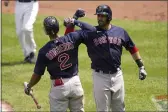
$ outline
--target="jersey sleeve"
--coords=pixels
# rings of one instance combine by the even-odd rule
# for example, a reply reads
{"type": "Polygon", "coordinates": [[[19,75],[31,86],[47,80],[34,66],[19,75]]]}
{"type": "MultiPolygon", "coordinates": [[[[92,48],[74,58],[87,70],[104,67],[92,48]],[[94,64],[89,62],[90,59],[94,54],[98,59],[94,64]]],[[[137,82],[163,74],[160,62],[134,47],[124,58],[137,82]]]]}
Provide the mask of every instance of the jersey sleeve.
{"type": "Polygon", "coordinates": [[[66,27],[66,29],[64,35],[65,35],[71,32],[74,32],[74,28],[75,30],[74,26],[69,26],[71,27],[66,27]]]}
{"type": "Polygon", "coordinates": [[[78,46],[79,44],[84,43],[84,41],[87,37],[88,39],[88,31],[84,30],[78,30],[74,32],[72,32],[68,34],[71,39],[75,44],[76,45],[78,46]]]}
{"type": "Polygon", "coordinates": [[[44,75],[45,70],[46,66],[46,60],[47,60],[44,53],[40,52],[39,52],[35,66],[34,71],[34,73],[40,75],[44,75]]]}
{"type": "MultiPolygon", "coordinates": [[[[74,25],[75,25],[81,28],[81,30],[95,31],[96,31],[96,28],[93,26],[87,23],[76,20],[74,20],[74,25]]],[[[74,29],[74,28],[73,24],[72,26],[66,27],[66,29],[64,35],[68,34],[68,33],[76,31],[74,29]]]]}
{"type": "Polygon", "coordinates": [[[74,20],[74,25],[75,25],[81,28],[81,30],[95,31],[96,31],[96,28],[93,26],[87,23],[76,20],[74,20]]]}
{"type": "Polygon", "coordinates": [[[135,44],[134,43],[127,32],[125,30],[124,32],[124,39],[125,37],[124,42],[124,48],[125,46],[126,50],[130,50],[129,51],[134,48],[135,44]]]}

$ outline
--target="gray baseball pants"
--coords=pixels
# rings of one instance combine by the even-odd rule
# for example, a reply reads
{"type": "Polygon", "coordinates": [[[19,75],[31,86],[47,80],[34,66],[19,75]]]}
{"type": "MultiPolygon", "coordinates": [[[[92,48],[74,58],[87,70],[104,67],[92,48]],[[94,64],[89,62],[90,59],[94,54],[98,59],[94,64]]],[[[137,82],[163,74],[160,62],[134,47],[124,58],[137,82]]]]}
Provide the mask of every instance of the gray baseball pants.
{"type": "Polygon", "coordinates": [[[122,71],[120,70],[117,72],[113,74],[105,74],[101,71],[102,72],[95,72],[95,70],[93,70],[93,81],[94,95],[96,106],[97,111],[117,111],[121,112],[125,111],[124,98],[125,93],[124,88],[124,82],[123,78],[122,71]]]}
{"type": "Polygon", "coordinates": [[[77,76],[79,75],[75,76],[71,78],[66,78],[62,79],[62,80],[64,84],[59,86],[55,86],[54,88],[54,82],[55,84],[54,80],[51,80],[51,87],[49,96],[50,102],[50,111],[59,112],[66,112],[68,107],[71,112],[83,112],[84,110],[84,106],[83,97],[84,93],[80,80],[79,76],[77,76]]]}

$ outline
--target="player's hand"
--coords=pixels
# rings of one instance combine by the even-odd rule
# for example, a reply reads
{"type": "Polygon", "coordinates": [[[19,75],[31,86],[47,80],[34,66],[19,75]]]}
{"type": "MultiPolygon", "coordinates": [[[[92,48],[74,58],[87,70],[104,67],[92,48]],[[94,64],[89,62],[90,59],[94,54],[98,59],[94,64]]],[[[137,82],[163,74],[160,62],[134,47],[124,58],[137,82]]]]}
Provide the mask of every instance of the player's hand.
{"type": "Polygon", "coordinates": [[[140,80],[144,80],[146,78],[147,74],[146,70],[145,70],[144,66],[143,66],[139,68],[139,78],[140,80]]]}
{"type": "Polygon", "coordinates": [[[64,26],[66,26],[66,27],[74,25],[74,20],[76,19],[70,18],[65,18],[64,21],[64,26]]]}
{"type": "Polygon", "coordinates": [[[6,8],[9,4],[9,0],[5,0],[7,1],[4,1],[4,6],[6,6],[6,8]]]}
{"type": "Polygon", "coordinates": [[[73,18],[77,20],[77,19],[85,16],[86,15],[84,10],[80,8],[78,8],[73,16],[73,18]]]}
{"type": "Polygon", "coordinates": [[[31,92],[31,95],[33,91],[34,90],[29,87],[27,82],[24,82],[24,90],[25,94],[30,95],[31,92]]]}

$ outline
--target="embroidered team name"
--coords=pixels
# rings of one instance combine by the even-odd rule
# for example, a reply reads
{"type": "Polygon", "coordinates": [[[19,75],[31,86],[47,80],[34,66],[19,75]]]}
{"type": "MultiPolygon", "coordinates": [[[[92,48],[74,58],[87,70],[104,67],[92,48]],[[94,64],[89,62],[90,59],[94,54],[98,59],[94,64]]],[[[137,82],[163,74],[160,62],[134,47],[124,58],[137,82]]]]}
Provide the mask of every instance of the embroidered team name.
{"type": "Polygon", "coordinates": [[[50,60],[51,60],[57,56],[59,54],[65,51],[67,51],[73,49],[74,49],[74,45],[72,43],[68,42],[68,43],[61,44],[58,46],[50,50],[46,55],[46,57],[50,60]]]}
{"type": "MultiPolygon", "coordinates": [[[[95,45],[96,46],[102,44],[107,43],[107,40],[105,36],[101,36],[103,37],[95,38],[93,41],[95,45]]],[[[120,46],[121,44],[121,39],[117,37],[108,37],[108,40],[110,44],[115,44],[120,46]]]]}

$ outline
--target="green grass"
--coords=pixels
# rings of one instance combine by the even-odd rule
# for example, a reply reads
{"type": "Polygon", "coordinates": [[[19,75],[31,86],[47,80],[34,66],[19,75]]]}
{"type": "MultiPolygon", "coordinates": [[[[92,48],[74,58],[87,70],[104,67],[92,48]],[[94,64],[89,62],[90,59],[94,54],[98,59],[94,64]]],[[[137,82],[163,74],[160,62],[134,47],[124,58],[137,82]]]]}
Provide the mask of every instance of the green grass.
{"type": "MultiPolygon", "coordinates": [[[[167,22],[147,22],[141,21],[119,20],[113,20],[113,25],[118,25],[126,29],[134,42],[135,42],[140,51],[140,53],[144,61],[145,66],[148,73],[147,79],[141,82],[138,78],[138,69],[130,54],[124,48],[122,59],[122,68],[124,75],[126,96],[125,97],[126,111],[156,111],[156,108],[154,104],[151,100],[151,96],[159,95],[163,95],[167,94],[167,59],[167,22]]],[[[9,102],[13,106],[15,111],[37,111],[34,103],[30,97],[24,94],[23,85],[23,81],[29,81],[33,71],[34,65],[32,64],[20,64],[23,60],[23,54],[15,32],[14,16],[7,14],[2,14],[2,58],[1,62],[2,72],[2,100],[9,102]]],[[[95,111],[95,103],[93,98],[92,85],[92,79],[90,65],[90,60],[87,54],[86,47],[83,45],[81,45],[79,51],[79,71],[82,84],[84,89],[85,95],[85,111],[95,111]]],[[[40,82],[34,87],[34,93],[42,107],[40,111],[49,111],[49,104],[48,95],[50,88],[50,82],[49,75],[46,71],[45,74],[42,78],[40,82]]],[[[43,20],[45,16],[38,16],[37,20],[34,27],[35,36],[35,40],[38,46],[37,48],[40,49],[49,39],[43,31],[42,24],[43,20]]],[[[93,25],[97,25],[96,20],[87,18],[81,19],[93,25]]],[[[59,19],[61,29],[60,30],[60,35],[63,35],[65,29],[64,28],[62,23],[63,21],[61,17],[57,19],[59,19]]]]}

